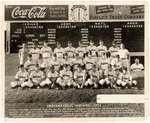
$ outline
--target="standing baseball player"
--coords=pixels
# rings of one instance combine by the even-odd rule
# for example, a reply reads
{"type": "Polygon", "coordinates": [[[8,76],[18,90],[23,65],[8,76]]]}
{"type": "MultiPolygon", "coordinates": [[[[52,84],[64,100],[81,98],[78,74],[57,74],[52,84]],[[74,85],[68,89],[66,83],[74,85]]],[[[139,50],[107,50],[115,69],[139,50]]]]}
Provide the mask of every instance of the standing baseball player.
{"type": "Polygon", "coordinates": [[[41,49],[41,53],[44,61],[48,64],[48,63],[52,56],[52,49],[49,47],[47,42],[45,40],[44,45],[41,49]]]}
{"type": "Polygon", "coordinates": [[[87,50],[86,48],[87,53],[91,52],[91,57],[95,60],[97,60],[97,47],[95,46],[93,41],[91,39],[90,44],[87,48],[87,50]]]}
{"type": "Polygon", "coordinates": [[[120,50],[118,50],[118,53],[123,66],[124,67],[128,68],[127,69],[127,72],[129,72],[129,51],[126,49],[125,48],[124,44],[121,44],[120,46],[120,50]]]}
{"type": "Polygon", "coordinates": [[[25,65],[23,64],[27,61],[27,57],[29,53],[29,50],[27,49],[27,45],[24,43],[23,42],[22,49],[19,50],[18,55],[20,63],[20,65],[25,65]]]}
{"type": "Polygon", "coordinates": [[[99,42],[99,46],[97,48],[99,58],[100,57],[102,57],[102,53],[105,53],[106,55],[107,51],[107,47],[103,45],[105,44],[104,43],[101,39],[99,42]]]}
{"type": "Polygon", "coordinates": [[[83,48],[83,44],[80,40],[79,43],[79,47],[76,48],[76,53],[80,54],[79,55],[79,58],[82,59],[83,59],[86,52],[86,50],[84,46],[83,48]]]}
{"type": "Polygon", "coordinates": [[[40,49],[38,47],[37,43],[34,42],[33,44],[33,48],[31,48],[29,52],[32,56],[32,59],[36,61],[37,62],[38,62],[40,53],[40,49]]]}
{"type": "Polygon", "coordinates": [[[109,49],[110,57],[111,62],[112,61],[118,53],[119,47],[116,46],[116,42],[114,41],[113,40],[112,45],[109,49]]]}
{"type": "Polygon", "coordinates": [[[68,45],[69,46],[65,48],[65,54],[66,52],[70,60],[72,60],[74,57],[75,52],[75,48],[73,47],[71,42],[69,40],[68,45]]]}
{"type": "Polygon", "coordinates": [[[54,50],[54,54],[56,54],[57,58],[57,59],[61,61],[63,59],[64,49],[62,48],[60,43],[58,42],[57,41],[57,46],[54,50]]]}

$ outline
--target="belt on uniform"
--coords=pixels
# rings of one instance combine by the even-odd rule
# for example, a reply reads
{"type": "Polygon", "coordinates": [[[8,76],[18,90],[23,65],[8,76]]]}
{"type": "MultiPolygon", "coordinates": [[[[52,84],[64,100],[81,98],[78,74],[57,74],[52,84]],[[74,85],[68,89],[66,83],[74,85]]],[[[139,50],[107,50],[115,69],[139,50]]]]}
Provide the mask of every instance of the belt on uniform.
{"type": "Polygon", "coordinates": [[[51,57],[43,57],[43,59],[49,59],[51,57]]]}
{"type": "Polygon", "coordinates": [[[128,58],[126,58],[121,58],[121,60],[124,60],[128,58]]]}

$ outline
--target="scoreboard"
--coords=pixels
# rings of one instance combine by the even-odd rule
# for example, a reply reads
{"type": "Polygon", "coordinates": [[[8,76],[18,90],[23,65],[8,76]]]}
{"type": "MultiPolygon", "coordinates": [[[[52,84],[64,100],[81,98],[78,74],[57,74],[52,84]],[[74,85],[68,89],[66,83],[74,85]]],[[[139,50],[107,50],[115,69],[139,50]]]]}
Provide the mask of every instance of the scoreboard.
{"type": "Polygon", "coordinates": [[[144,52],[144,22],[136,22],[130,21],[132,22],[18,22],[20,23],[13,22],[11,23],[10,38],[10,53],[17,53],[18,51],[21,47],[23,43],[27,44],[28,48],[32,47],[33,42],[38,42],[39,49],[41,47],[42,47],[44,41],[47,41],[49,45],[53,50],[56,46],[56,42],[59,42],[63,45],[61,46],[66,48],[68,40],[72,42],[74,47],[78,47],[78,41],[82,41],[84,45],[85,46],[89,45],[89,41],[92,40],[94,41],[96,46],[100,45],[99,44],[99,39],[103,40],[108,49],[111,45],[113,40],[114,40],[118,43],[116,44],[124,43],[127,49],[131,52],[144,52]]]}

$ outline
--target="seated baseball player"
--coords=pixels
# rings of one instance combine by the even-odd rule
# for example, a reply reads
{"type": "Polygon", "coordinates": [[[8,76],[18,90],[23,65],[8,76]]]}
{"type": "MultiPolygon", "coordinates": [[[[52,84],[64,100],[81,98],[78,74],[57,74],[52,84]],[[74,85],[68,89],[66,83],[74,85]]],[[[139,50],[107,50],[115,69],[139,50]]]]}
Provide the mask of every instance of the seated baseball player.
{"type": "Polygon", "coordinates": [[[49,89],[54,88],[58,89],[58,83],[57,85],[56,81],[59,75],[60,74],[56,71],[54,66],[53,65],[50,69],[50,70],[47,74],[45,81],[41,82],[40,85],[41,87],[48,86],[49,86],[49,89]]]}
{"type": "Polygon", "coordinates": [[[79,65],[83,66],[83,64],[84,64],[82,59],[79,58],[79,54],[77,52],[75,55],[75,59],[72,60],[73,68],[73,72],[74,74],[77,70],[77,68],[79,65]]]}
{"type": "Polygon", "coordinates": [[[73,75],[71,71],[69,69],[68,65],[64,65],[63,68],[64,69],[60,71],[60,74],[56,82],[57,83],[59,84],[62,89],[66,89],[66,88],[71,86],[73,83],[73,78],[72,80],[73,75]]]}
{"type": "Polygon", "coordinates": [[[40,68],[40,70],[44,72],[44,74],[47,70],[47,66],[48,68],[47,62],[44,61],[42,55],[40,53],[39,57],[38,64],[40,68]]]}
{"type": "Polygon", "coordinates": [[[84,85],[87,87],[85,88],[91,88],[95,89],[99,87],[99,80],[100,80],[102,76],[102,72],[101,74],[100,71],[97,70],[96,65],[93,65],[92,69],[89,73],[89,77],[87,81],[86,81],[84,85]]]}
{"type": "Polygon", "coordinates": [[[62,56],[64,56],[64,59],[61,60],[61,66],[68,65],[69,69],[70,70],[72,66],[72,60],[70,60],[67,53],[66,53],[62,56]]]}
{"type": "Polygon", "coordinates": [[[89,55],[84,59],[85,69],[88,74],[90,70],[91,71],[94,64],[96,64],[95,58],[94,60],[92,57],[92,52],[90,50],[87,55],[89,55]]]}
{"type": "Polygon", "coordinates": [[[120,73],[117,79],[117,87],[124,89],[127,88],[133,88],[131,87],[136,88],[137,88],[136,85],[137,85],[137,81],[136,80],[132,80],[132,76],[127,72],[127,68],[125,67],[123,67],[120,71],[120,73]]]}
{"type": "Polygon", "coordinates": [[[142,64],[141,64],[139,59],[136,58],[135,61],[135,63],[131,65],[130,70],[133,71],[142,71],[144,68],[142,64]]]}
{"type": "Polygon", "coordinates": [[[30,53],[27,58],[28,59],[25,63],[24,65],[25,69],[29,72],[29,74],[36,69],[36,60],[35,62],[32,58],[32,55],[30,53]]]}
{"type": "Polygon", "coordinates": [[[37,63],[36,68],[36,70],[32,72],[31,73],[29,77],[29,81],[23,84],[25,85],[22,87],[30,87],[31,89],[31,87],[35,88],[39,88],[42,87],[41,83],[45,80],[45,76],[43,72],[40,70],[39,71],[39,66],[37,63]]]}
{"type": "Polygon", "coordinates": [[[105,56],[107,55],[103,52],[100,54],[102,55],[97,64],[98,64],[99,69],[102,69],[104,73],[104,76],[107,76],[108,70],[108,66],[110,63],[110,59],[105,56]]]}
{"type": "Polygon", "coordinates": [[[56,54],[53,54],[53,59],[49,61],[48,67],[49,66],[50,67],[54,66],[55,70],[55,71],[59,72],[60,71],[61,61],[57,59],[57,58],[56,54]]]}
{"type": "Polygon", "coordinates": [[[107,77],[105,79],[105,83],[108,89],[109,88],[116,88],[116,81],[117,77],[116,73],[113,69],[111,64],[108,65],[108,70],[107,77]]]}
{"type": "Polygon", "coordinates": [[[22,87],[23,83],[28,81],[29,73],[25,70],[23,65],[21,65],[17,68],[20,70],[16,73],[15,80],[10,83],[11,84],[11,88],[22,87]]]}
{"type": "Polygon", "coordinates": [[[72,85],[77,87],[75,88],[82,89],[84,87],[86,74],[84,70],[82,70],[82,66],[80,65],[77,66],[77,70],[74,74],[74,77],[75,83],[72,83],[75,85],[72,85]]]}
{"type": "Polygon", "coordinates": [[[123,66],[121,61],[119,55],[114,55],[116,56],[112,59],[111,64],[113,69],[116,73],[116,76],[119,72],[119,71],[123,66]]]}

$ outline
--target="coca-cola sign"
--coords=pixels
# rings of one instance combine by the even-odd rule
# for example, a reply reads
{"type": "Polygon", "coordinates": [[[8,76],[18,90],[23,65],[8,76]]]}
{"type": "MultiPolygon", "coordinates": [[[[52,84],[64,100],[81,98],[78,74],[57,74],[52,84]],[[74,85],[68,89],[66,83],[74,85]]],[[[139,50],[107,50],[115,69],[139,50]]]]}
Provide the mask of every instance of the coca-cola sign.
{"type": "Polygon", "coordinates": [[[6,5],[5,8],[5,20],[7,21],[24,20],[68,20],[68,5],[42,5],[44,6],[40,5],[6,5]]]}
{"type": "Polygon", "coordinates": [[[17,7],[13,10],[11,14],[12,18],[45,18],[46,14],[45,9],[47,8],[45,7],[35,6],[30,9],[22,9],[19,7],[21,6],[17,7]]]}

